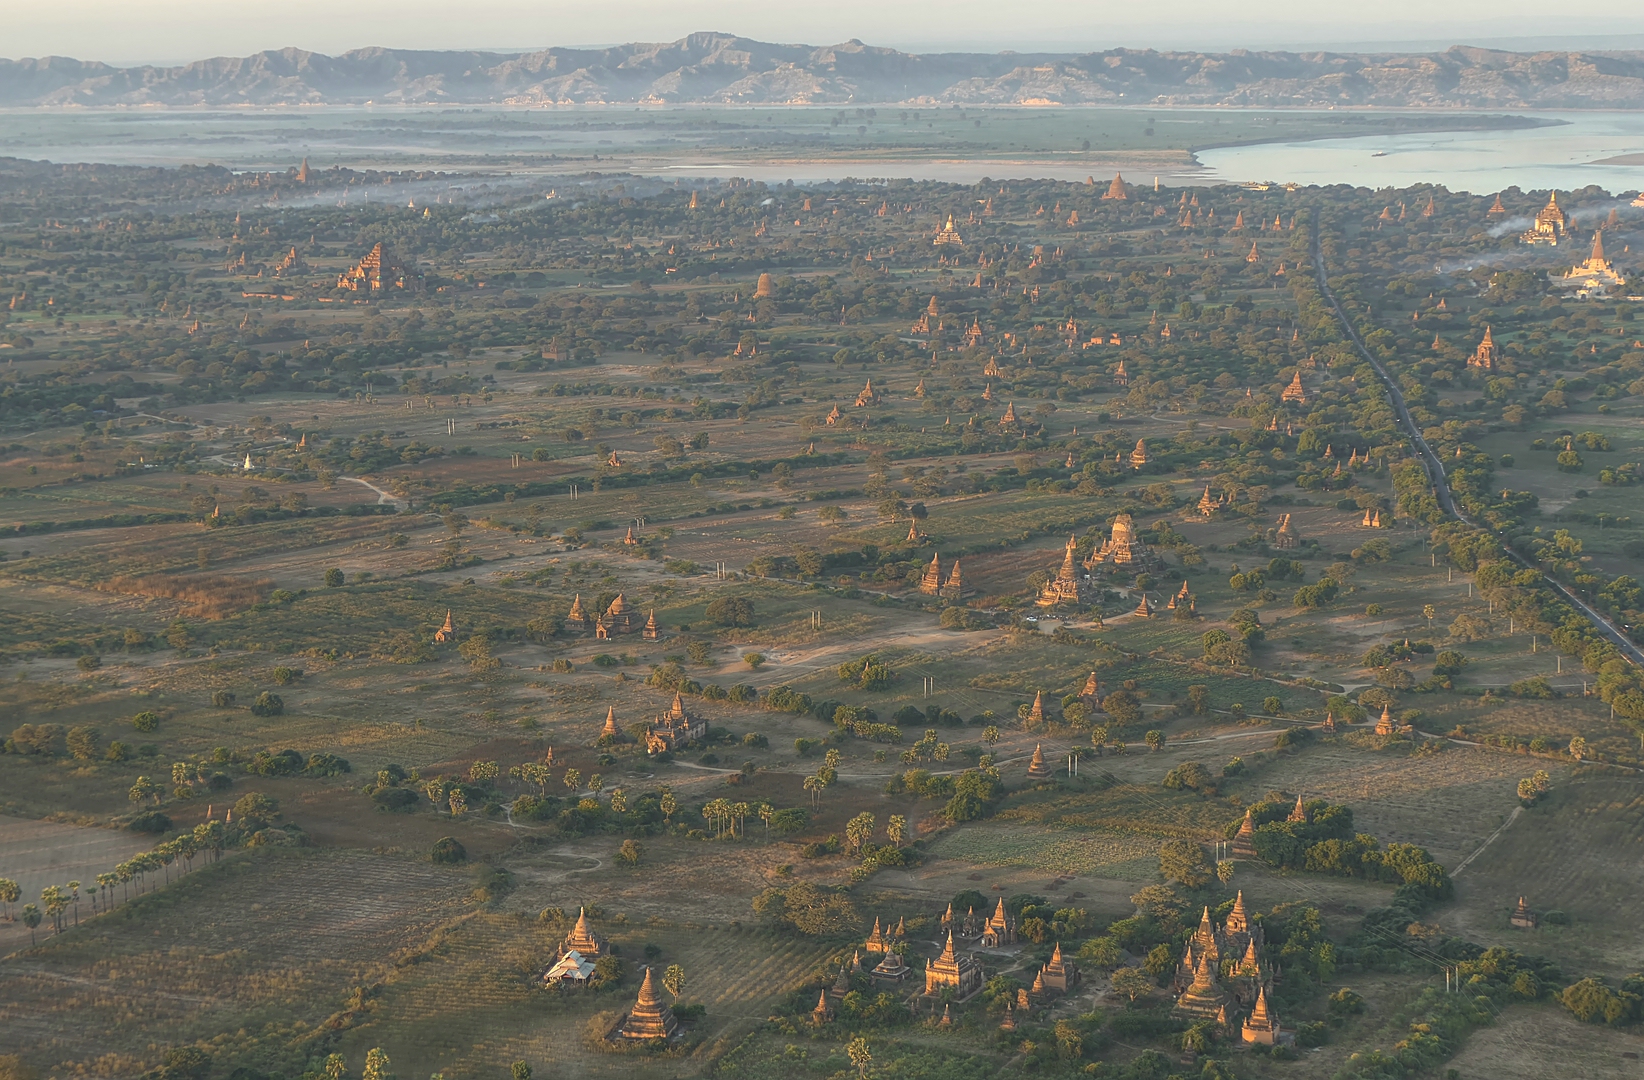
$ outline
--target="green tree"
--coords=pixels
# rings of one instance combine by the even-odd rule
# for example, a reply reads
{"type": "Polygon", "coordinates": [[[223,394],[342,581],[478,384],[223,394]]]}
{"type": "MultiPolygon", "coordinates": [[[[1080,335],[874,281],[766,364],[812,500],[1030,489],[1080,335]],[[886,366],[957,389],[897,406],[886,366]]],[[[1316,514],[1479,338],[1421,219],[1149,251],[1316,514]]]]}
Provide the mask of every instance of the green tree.
{"type": "Polygon", "coordinates": [[[686,976],[683,968],[677,964],[670,964],[664,972],[662,981],[664,986],[676,1001],[681,997],[686,984],[686,976]]]}
{"type": "Polygon", "coordinates": [[[1166,738],[1163,732],[1156,729],[1147,731],[1144,737],[1144,741],[1151,751],[1156,752],[1162,750],[1165,744],[1166,738]]]}
{"type": "Polygon", "coordinates": [[[512,1080],[532,1080],[532,1068],[525,1060],[517,1060],[511,1066],[511,1072],[512,1080]]]}
{"type": "Polygon", "coordinates": [[[329,568],[324,573],[324,585],[329,588],[334,588],[342,586],[345,580],[344,572],[340,569],[336,568],[329,568]]]}
{"type": "Polygon", "coordinates": [[[904,815],[890,815],[887,824],[887,837],[893,845],[900,847],[906,835],[907,820],[904,815]]]}
{"type": "Polygon", "coordinates": [[[35,930],[40,924],[42,920],[42,915],[39,909],[34,903],[24,904],[22,911],[22,920],[29,929],[31,937],[31,946],[36,943],[35,930]]]}
{"type": "Polygon", "coordinates": [[[872,1061],[872,1055],[866,1038],[856,1037],[851,1040],[847,1047],[847,1055],[852,1065],[858,1070],[859,1076],[863,1080],[867,1077],[869,1067],[872,1061]]]}
{"type": "Polygon", "coordinates": [[[20,888],[16,882],[9,879],[0,878],[0,910],[3,910],[6,921],[11,922],[16,921],[11,908],[20,898],[21,894],[20,888]]]}
{"type": "Polygon", "coordinates": [[[1190,888],[1196,888],[1210,881],[1211,873],[1206,864],[1203,849],[1196,841],[1177,838],[1164,841],[1159,851],[1160,871],[1167,880],[1179,882],[1190,888]]]}
{"type": "Polygon", "coordinates": [[[390,1066],[390,1060],[387,1054],[380,1048],[372,1048],[367,1054],[364,1069],[362,1073],[362,1080],[394,1080],[393,1075],[389,1070],[390,1066]]]}
{"type": "Polygon", "coordinates": [[[67,747],[71,755],[78,760],[94,760],[98,754],[99,731],[86,726],[77,726],[69,729],[66,739],[67,747]]]}
{"type": "Polygon", "coordinates": [[[1151,993],[1156,985],[1154,978],[1141,968],[1121,967],[1113,972],[1111,980],[1113,990],[1133,1004],[1142,997],[1151,993]]]}
{"type": "Polygon", "coordinates": [[[128,797],[131,802],[138,803],[148,798],[153,797],[157,806],[160,799],[160,790],[151,778],[144,776],[139,776],[128,791],[128,797]]]}

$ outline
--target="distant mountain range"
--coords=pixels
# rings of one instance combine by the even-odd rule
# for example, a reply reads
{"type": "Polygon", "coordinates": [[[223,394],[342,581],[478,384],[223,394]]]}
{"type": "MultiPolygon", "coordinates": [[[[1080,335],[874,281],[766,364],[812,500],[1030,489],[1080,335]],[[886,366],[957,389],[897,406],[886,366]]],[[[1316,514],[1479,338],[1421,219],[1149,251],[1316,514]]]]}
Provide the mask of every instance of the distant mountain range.
{"type": "Polygon", "coordinates": [[[176,67],[118,67],[62,57],[0,61],[0,106],[212,105],[573,103],[852,104],[1078,104],[1527,108],[1644,108],[1644,52],[1512,52],[1458,46],[1439,53],[1377,54],[1258,52],[1205,53],[1118,49],[1085,54],[959,53],[913,54],[851,42],[821,47],[765,43],[720,33],[696,33],[674,42],[591,49],[557,48],[521,53],[359,49],[335,57],[296,49],[263,52],[244,58],[214,58],[176,67]]]}

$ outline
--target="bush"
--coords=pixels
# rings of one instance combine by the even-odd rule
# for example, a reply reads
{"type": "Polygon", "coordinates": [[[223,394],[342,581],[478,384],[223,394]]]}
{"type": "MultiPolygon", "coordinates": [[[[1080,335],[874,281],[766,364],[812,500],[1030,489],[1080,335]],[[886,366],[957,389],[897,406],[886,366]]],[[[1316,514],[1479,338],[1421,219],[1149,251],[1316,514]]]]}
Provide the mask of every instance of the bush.
{"type": "Polygon", "coordinates": [[[430,855],[432,861],[437,864],[458,864],[467,861],[467,855],[465,847],[455,838],[447,836],[436,840],[432,847],[430,855]]]}
{"type": "Polygon", "coordinates": [[[139,732],[146,733],[151,733],[157,730],[161,719],[157,713],[146,710],[135,715],[132,721],[133,728],[139,732]]]}
{"type": "Polygon", "coordinates": [[[157,810],[150,810],[135,816],[125,827],[130,831],[149,834],[164,834],[172,829],[172,821],[167,815],[157,810]]]}
{"type": "Polygon", "coordinates": [[[211,700],[213,705],[220,708],[224,708],[232,706],[236,700],[236,696],[233,692],[225,690],[217,690],[212,695],[211,700]]]}
{"type": "Polygon", "coordinates": [[[721,626],[730,627],[748,627],[753,625],[755,620],[755,611],[752,601],[742,597],[723,596],[715,599],[708,604],[705,611],[705,616],[709,621],[721,626]]]}
{"type": "Polygon", "coordinates": [[[323,580],[326,587],[335,588],[344,585],[344,572],[337,568],[330,568],[325,571],[323,580]]]}
{"type": "Polygon", "coordinates": [[[270,717],[282,715],[284,710],[283,699],[271,692],[265,691],[260,694],[250,707],[250,711],[255,715],[261,717],[270,717]]]}
{"type": "Polygon", "coordinates": [[[96,670],[101,667],[101,657],[93,654],[87,654],[79,657],[76,662],[77,668],[83,672],[90,672],[96,670]]]}
{"type": "Polygon", "coordinates": [[[386,810],[397,811],[413,809],[420,800],[415,792],[405,787],[385,787],[375,790],[371,796],[374,803],[386,810]]]}

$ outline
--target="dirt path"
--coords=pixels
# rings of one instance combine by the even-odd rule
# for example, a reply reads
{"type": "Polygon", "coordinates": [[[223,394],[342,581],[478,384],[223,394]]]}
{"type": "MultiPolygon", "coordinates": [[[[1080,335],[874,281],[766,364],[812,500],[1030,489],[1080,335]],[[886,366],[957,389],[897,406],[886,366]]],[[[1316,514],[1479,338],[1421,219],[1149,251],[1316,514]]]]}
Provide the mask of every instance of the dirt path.
{"type": "Polygon", "coordinates": [[[339,479],[365,486],[378,495],[378,505],[394,505],[402,509],[407,505],[406,500],[397,497],[360,478],[348,477],[339,477],[339,479]]]}
{"type": "Polygon", "coordinates": [[[1515,822],[1522,813],[1523,808],[1521,804],[1513,808],[1506,821],[1484,840],[1482,844],[1458,864],[1449,874],[1452,879],[1457,876],[1515,822]]]}

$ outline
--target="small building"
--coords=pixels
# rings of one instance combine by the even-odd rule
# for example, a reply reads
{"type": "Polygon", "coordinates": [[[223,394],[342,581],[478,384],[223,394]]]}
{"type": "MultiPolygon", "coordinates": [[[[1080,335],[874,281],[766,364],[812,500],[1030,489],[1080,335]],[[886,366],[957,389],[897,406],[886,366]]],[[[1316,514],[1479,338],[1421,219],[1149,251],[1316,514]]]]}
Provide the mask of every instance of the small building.
{"type": "Polygon", "coordinates": [[[1510,925],[1516,928],[1525,929],[1536,929],[1539,924],[1539,917],[1528,908],[1525,897],[1519,896],[1517,905],[1509,918],[1510,925]]]}
{"type": "Polygon", "coordinates": [[[455,633],[452,613],[449,608],[443,624],[434,637],[435,643],[448,643],[454,640],[455,633]]]}
{"type": "Polygon", "coordinates": [[[649,612],[647,620],[642,631],[642,639],[650,641],[660,641],[660,627],[653,608],[649,612]]]}
{"type": "Polygon", "coordinates": [[[1299,368],[1294,374],[1292,381],[1281,394],[1281,399],[1285,402],[1301,405],[1307,403],[1307,394],[1301,376],[1299,368]]]}
{"type": "Polygon", "coordinates": [[[629,634],[641,629],[634,613],[627,604],[623,594],[619,593],[609,606],[604,614],[603,619],[610,634],[629,634]]]}
{"type": "Polygon", "coordinates": [[[586,614],[580,600],[580,594],[577,594],[564,621],[564,628],[569,632],[586,633],[591,627],[591,623],[586,614]]]}
{"type": "Polygon", "coordinates": [[[609,740],[616,741],[621,740],[622,734],[614,718],[614,706],[608,706],[608,713],[601,730],[599,737],[601,741],[609,740]]]}
{"type": "Polygon", "coordinates": [[[866,382],[864,387],[857,396],[854,403],[854,407],[867,407],[877,405],[879,401],[879,396],[872,386],[870,377],[866,382]]]}
{"type": "Polygon", "coordinates": [[[1145,445],[1145,439],[1138,439],[1137,443],[1130,455],[1129,462],[1133,469],[1139,470],[1149,464],[1150,458],[1145,445]]]}
{"type": "Polygon", "coordinates": [[[1101,200],[1128,200],[1128,193],[1121,174],[1117,173],[1106,192],[1101,196],[1101,200]]]}
{"type": "Polygon", "coordinates": [[[1398,734],[1398,726],[1390,712],[1390,705],[1384,703],[1384,708],[1375,728],[1375,734],[1379,736],[1391,736],[1398,734]]]}
{"type": "Polygon", "coordinates": [[[911,970],[905,962],[901,954],[893,950],[886,952],[884,956],[869,974],[874,978],[883,980],[900,982],[907,977],[911,970]]]}
{"type": "Polygon", "coordinates": [[[933,553],[933,558],[923,573],[919,587],[921,592],[930,595],[938,595],[941,590],[942,580],[939,553],[933,553]]]}
{"type": "Polygon", "coordinates": [[[544,973],[543,980],[545,986],[562,985],[583,988],[595,972],[595,964],[576,950],[569,950],[544,973]]]}

